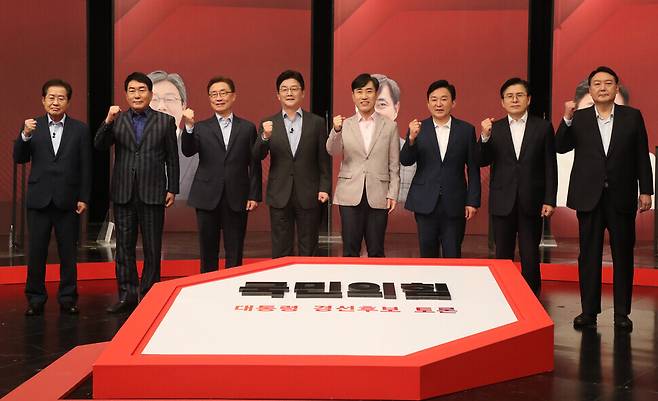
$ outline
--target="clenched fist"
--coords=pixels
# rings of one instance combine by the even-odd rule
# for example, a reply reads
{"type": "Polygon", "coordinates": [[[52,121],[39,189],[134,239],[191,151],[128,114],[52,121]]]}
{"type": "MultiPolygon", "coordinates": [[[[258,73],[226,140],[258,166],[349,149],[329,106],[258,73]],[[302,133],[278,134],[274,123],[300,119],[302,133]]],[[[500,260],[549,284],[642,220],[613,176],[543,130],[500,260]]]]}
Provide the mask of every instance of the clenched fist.
{"type": "Polygon", "coordinates": [[[195,122],[194,116],[194,112],[192,109],[188,108],[182,112],[181,122],[187,126],[193,126],[195,122]]]}
{"type": "Polygon", "coordinates": [[[571,120],[576,109],[576,103],[572,100],[565,102],[565,107],[564,118],[568,120],[571,120]]]}
{"type": "Polygon", "coordinates": [[[262,124],[263,132],[263,136],[265,139],[269,139],[271,137],[272,133],[273,125],[272,121],[264,121],[262,124]]]}
{"type": "Polygon", "coordinates": [[[32,119],[26,119],[24,123],[23,135],[28,138],[31,137],[32,133],[36,128],[37,123],[36,120],[32,119]]]}
{"type": "Polygon", "coordinates": [[[421,127],[421,124],[416,118],[409,123],[409,140],[412,145],[417,137],[421,127]]]}
{"type": "Polygon", "coordinates": [[[492,126],[494,119],[492,118],[487,118],[481,122],[482,131],[481,136],[484,140],[485,139],[489,138],[491,134],[492,126]]]}
{"type": "Polygon", "coordinates": [[[109,109],[107,116],[104,123],[108,124],[112,123],[117,116],[121,111],[120,107],[116,105],[112,105],[109,109]]]}
{"type": "Polygon", "coordinates": [[[341,132],[343,122],[345,119],[346,118],[341,115],[338,115],[333,118],[333,127],[335,132],[341,132]]]}

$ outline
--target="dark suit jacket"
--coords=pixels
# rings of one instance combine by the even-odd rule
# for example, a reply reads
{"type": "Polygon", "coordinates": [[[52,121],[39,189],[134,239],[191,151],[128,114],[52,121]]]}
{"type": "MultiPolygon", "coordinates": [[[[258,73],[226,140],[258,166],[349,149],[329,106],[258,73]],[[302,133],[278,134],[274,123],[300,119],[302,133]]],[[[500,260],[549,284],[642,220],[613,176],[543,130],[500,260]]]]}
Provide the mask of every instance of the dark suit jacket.
{"type": "Polygon", "coordinates": [[[534,116],[528,115],[518,161],[515,153],[509,121],[507,116],[493,123],[491,135],[487,142],[480,141],[481,159],[481,166],[491,166],[490,175],[490,189],[489,208],[493,215],[504,216],[509,215],[518,197],[518,205],[525,214],[539,216],[543,205],[556,206],[557,180],[557,165],[554,140],[554,132],[550,122],[534,116]]]}
{"type": "Polygon", "coordinates": [[[175,194],[179,192],[179,167],[175,121],[172,116],[149,108],[148,116],[145,126],[141,142],[137,144],[130,111],[121,112],[111,124],[102,124],[95,135],[94,144],[97,149],[106,150],[115,144],[115,159],[110,193],[112,201],[119,204],[125,204],[131,200],[133,187],[137,188],[139,197],[143,203],[156,205],[164,204],[166,193],[170,192],[175,194]]]}
{"type": "Polygon", "coordinates": [[[419,213],[428,214],[432,212],[436,206],[440,195],[447,215],[454,217],[464,216],[464,206],[480,207],[480,192],[479,151],[476,141],[475,129],[472,125],[464,121],[452,117],[450,133],[446,155],[442,162],[432,117],[422,121],[420,131],[413,145],[409,145],[409,132],[400,154],[400,163],[407,166],[417,163],[417,169],[411,184],[405,205],[406,209],[419,213]],[[468,183],[464,171],[466,166],[468,174],[468,183]]]}
{"type": "Polygon", "coordinates": [[[92,174],[91,167],[91,140],[89,130],[87,125],[67,115],[64,124],[61,141],[56,156],[53,148],[48,125],[48,119],[46,115],[36,118],[37,125],[29,141],[23,141],[20,133],[14,145],[13,154],[14,161],[21,164],[31,162],[31,167],[26,198],[26,208],[44,208],[52,201],[57,208],[64,210],[75,210],[79,201],[89,204],[92,174]]]}
{"type": "Polygon", "coordinates": [[[183,132],[181,137],[182,151],[184,155],[189,157],[199,153],[199,165],[193,182],[188,200],[190,206],[201,209],[211,210],[217,207],[223,195],[227,197],[228,204],[233,211],[245,211],[247,200],[262,201],[262,177],[260,160],[252,159],[251,155],[253,146],[257,137],[256,127],[250,122],[233,115],[233,119],[228,148],[227,148],[217,119],[214,115],[208,119],[195,124],[193,133],[183,132]]]}
{"type": "Polygon", "coordinates": [[[608,192],[616,211],[634,213],[637,209],[638,181],[641,194],[653,194],[652,173],[649,156],[647,132],[640,111],[627,106],[615,105],[611,138],[607,156],[604,151],[594,106],[575,111],[570,128],[563,119],[556,134],[556,152],[563,153],[575,149],[574,162],[571,175],[567,202],[567,206],[578,211],[591,211],[598,203],[603,191],[604,183],[608,183],[608,192]]]}
{"type": "Polygon", "coordinates": [[[326,150],[327,132],[324,118],[303,110],[302,133],[296,154],[293,158],[281,111],[266,119],[273,122],[273,131],[269,141],[262,141],[262,123],[259,130],[259,134],[253,148],[252,157],[257,160],[262,160],[270,153],[270,166],[267,187],[266,202],[271,206],[277,208],[284,208],[290,199],[294,182],[295,191],[299,204],[304,208],[318,207],[318,192],[330,193],[331,186],[330,167],[330,159],[326,150]]]}

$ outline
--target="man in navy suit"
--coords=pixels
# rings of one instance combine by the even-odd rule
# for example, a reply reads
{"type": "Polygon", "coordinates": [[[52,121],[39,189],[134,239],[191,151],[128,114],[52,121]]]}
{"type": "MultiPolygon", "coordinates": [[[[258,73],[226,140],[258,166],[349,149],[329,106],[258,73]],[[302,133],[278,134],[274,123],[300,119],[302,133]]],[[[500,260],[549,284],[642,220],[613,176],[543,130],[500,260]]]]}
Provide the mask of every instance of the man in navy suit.
{"type": "Polygon", "coordinates": [[[77,244],[79,229],[79,216],[87,209],[91,188],[91,141],[88,126],[66,114],[72,95],[71,84],[59,79],[54,79],[46,82],[42,87],[42,103],[47,115],[25,120],[24,126],[15,143],[13,155],[16,163],[31,163],[26,199],[29,240],[28,268],[25,292],[28,302],[28,307],[25,314],[29,316],[41,315],[47,298],[45,283],[46,263],[51,232],[54,227],[60,261],[60,280],[58,299],[62,313],[77,314],[77,244]]]}
{"type": "Polygon", "coordinates": [[[124,87],[129,110],[123,111],[116,104],[109,108],[107,117],[96,133],[94,144],[97,149],[104,150],[114,146],[115,158],[110,194],[113,202],[117,236],[116,253],[116,272],[119,290],[119,301],[107,308],[107,313],[117,313],[132,310],[140,297],[144,297],[154,283],[160,281],[160,259],[164,221],[164,208],[172,206],[179,191],[179,169],[175,119],[170,115],[154,110],[149,106],[153,96],[153,83],[143,72],[133,72],[124,80],[124,87]],[[136,247],[138,227],[141,233],[144,253],[144,265],[141,282],[138,277],[136,263],[136,247]]]}
{"type": "Polygon", "coordinates": [[[491,166],[489,208],[491,212],[496,250],[496,259],[514,259],[517,234],[523,276],[535,294],[539,296],[541,285],[539,244],[542,232],[542,217],[550,217],[556,204],[557,182],[557,165],[554,140],[554,132],[550,122],[528,114],[528,110],[531,100],[528,82],[519,78],[511,78],[502,85],[500,91],[501,103],[507,114],[504,118],[494,121],[491,117],[482,122],[482,133],[480,142],[481,158],[481,166],[491,166]]]}
{"type": "Polygon", "coordinates": [[[567,202],[568,207],[576,210],[579,226],[579,241],[580,251],[578,263],[582,313],[574,319],[573,324],[576,329],[597,326],[597,316],[601,311],[602,252],[605,228],[609,233],[613,262],[614,322],[615,328],[632,332],[633,325],[630,319],[634,266],[635,220],[638,207],[641,213],[650,209],[653,184],[646,129],[641,112],[633,108],[615,104],[614,100],[619,88],[619,77],[610,67],[601,66],[591,72],[588,78],[589,92],[594,102],[593,106],[578,110],[574,101],[566,101],[564,116],[556,135],[556,151],[562,154],[575,149],[574,163],[571,174],[567,202]]]}
{"type": "Polygon", "coordinates": [[[255,209],[262,198],[261,165],[260,160],[252,160],[251,151],[257,137],[257,132],[254,124],[235,115],[232,110],[237,96],[234,82],[230,78],[218,76],[211,79],[208,83],[207,88],[210,104],[214,114],[208,119],[194,124],[194,112],[190,109],[183,110],[182,119],[186,127],[181,139],[182,152],[187,158],[199,154],[199,165],[191,187],[188,204],[196,209],[200,248],[200,265],[202,273],[218,270],[219,264],[219,252],[220,230],[223,231],[227,268],[241,265],[247,224],[248,212],[255,209]]]}
{"type": "Polygon", "coordinates": [[[420,122],[414,119],[409,125],[406,141],[400,153],[400,162],[407,167],[417,162],[417,169],[406,200],[405,208],[414,212],[417,223],[421,257],[440,257],[440,248],[443,257],[456,258],[460,257],[466,222],[474,217],[480,205],[480,187],[479,154],[474,127],[470,123],[451,117],[451,111],[455,107],[456,88],[446,80],[439,80],[431,83],[427,91],[427,106],[432,116],[420,122]],[[468,176],[466,180],[465,168],[468,176]]]}

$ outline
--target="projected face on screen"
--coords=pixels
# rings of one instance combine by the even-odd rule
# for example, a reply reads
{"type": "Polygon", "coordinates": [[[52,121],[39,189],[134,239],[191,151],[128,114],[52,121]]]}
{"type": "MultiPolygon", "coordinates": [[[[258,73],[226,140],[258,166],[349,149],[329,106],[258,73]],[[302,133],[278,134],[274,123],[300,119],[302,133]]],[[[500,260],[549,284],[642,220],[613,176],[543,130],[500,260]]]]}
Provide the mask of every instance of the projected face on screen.
{"type": "Polygon", "coordinates": [[[376,101],[375,110],[380,114],[394,121],[396,120],[400,109],[400,90],[397,82],[386,76],[381,74],[372,74],[372,76],[378,80],[380,85],[378,95],[376,101]]]}
{"type": "Polygon", "coordinates": [[[174,117],[176,121],[176,127],[180,126],[183,111],[187,106],[187,99],[185,85],[180,75],[176,73],[168,73],[162,70],[158,70],[147,74],[153,83],[153,97],[150,103],[151,108],[168,114],[174,117]]]}
{"type": "Polygon", "coordinates": [[[156,110],[167,113],[175,118],[177,126],[180,124],[182,113],[184,109],[183,104],[176,88],[173,84],[168,81],[161,81],[153,85],[153,91],[154,95],[151,103],[151,107],[156,110]]]}

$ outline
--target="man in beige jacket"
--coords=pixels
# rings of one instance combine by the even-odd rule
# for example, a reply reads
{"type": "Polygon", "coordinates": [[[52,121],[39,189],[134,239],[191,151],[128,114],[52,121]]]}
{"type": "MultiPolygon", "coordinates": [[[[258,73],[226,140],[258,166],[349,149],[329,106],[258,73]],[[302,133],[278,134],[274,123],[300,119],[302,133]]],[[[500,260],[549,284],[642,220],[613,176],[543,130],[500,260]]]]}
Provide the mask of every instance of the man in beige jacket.
{"type": "Polygon", "coordinates": [[[399,167],[399,137],[396,123],[388,118],[378,114],[374,111],[379,83],[377,79],[368,74],[361,74],[355,78],[351,85],[352,91],[352,98],[358,113],[348,118],[338,115],[333,118],[333,128],[327,141],[327,150],[332,156],[342,153],[343,157],[337,182],[333,203],[339,205],[342,226],[343,256],[360,256],[361,244],[364,237],[369,257],[384,257],[384,240],[388,216],[395,208],[400,186],[399,167]]]}

